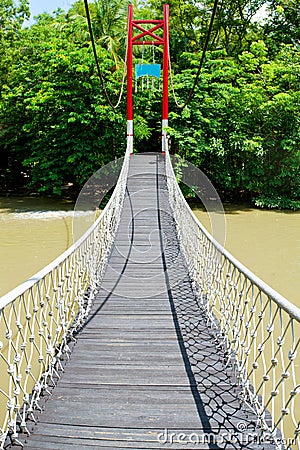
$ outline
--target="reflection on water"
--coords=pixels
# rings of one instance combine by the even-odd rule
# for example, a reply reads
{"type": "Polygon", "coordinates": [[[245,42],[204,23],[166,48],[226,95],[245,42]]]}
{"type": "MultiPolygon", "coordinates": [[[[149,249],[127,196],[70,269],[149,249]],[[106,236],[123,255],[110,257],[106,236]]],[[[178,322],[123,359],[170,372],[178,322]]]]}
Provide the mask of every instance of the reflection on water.
{"type": "Polygon", "coordinates": [[[73,203],[66,201],[41,198],[0,198],[0,296],[4,294],[24,281],[48,264],[72,244],[72,231],[73,203]]]}
{"type": "MultiPolygon", "coordinates": [[[[225,205],[227,234],[225,247],[239,260],[264,281],[300,308],[300,212],[269,210],[262,210],[239,205],[225,205]]],[[[193,211],[203,224],[210,232],[210,225],[208,214],[203,210],[198,208],[193,211]]]]}

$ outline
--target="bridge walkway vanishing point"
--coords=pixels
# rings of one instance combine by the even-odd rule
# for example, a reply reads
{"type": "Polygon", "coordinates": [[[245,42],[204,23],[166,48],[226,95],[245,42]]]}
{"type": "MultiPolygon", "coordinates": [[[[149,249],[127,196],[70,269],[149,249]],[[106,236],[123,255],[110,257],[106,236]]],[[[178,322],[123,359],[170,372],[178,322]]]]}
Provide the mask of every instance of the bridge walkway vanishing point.
{"type": "Polygon", "coordinates": [[[104,449],[194,448],[261,449],[274,449],[273,444],[250,443],[255,432],[256,416],[241,400],[241,389],[237,384],[223,348],[198,305],[180,248],[168,200],[164,156],[157,154],[136,154],[130,158],[129,174],[121,219],[105,275],[89,316],[80,333],[64,372],[38,416],[38,422],[29,428],[32,433],[28,438],[24,436],[26,449],[82,450],[91,448],[104,449]],[[202,441],[209,437],[208,444],[202,441]]]}

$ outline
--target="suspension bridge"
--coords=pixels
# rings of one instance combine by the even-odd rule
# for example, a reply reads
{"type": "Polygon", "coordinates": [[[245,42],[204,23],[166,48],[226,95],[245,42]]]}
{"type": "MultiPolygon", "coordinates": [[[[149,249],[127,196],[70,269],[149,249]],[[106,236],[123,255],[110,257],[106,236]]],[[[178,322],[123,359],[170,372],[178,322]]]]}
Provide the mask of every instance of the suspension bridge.
{"type": "Polygon", "coordinates": [[[178,185],[169,153],[167,136],[168,112],[167,94],[169,57],[167,41],[168,27],[168,9],[166,4],[162,21],[134,21],[129,6],[128,47],[128,103],[127,149],[114,191],[100,216],[84,235],[55,261],[0,300],[0,449],[20,445],[33,450],[42,449],[123,448],[264,449],[300,448],[299,431],[299,336],[300,310],[259,279],[231,255],[207,231],[192,213],[178,185]],[[132,45],[141,43],[150,30],[150,41],[164,46],[163,87],[162,151],[158,153],[133,153],[132,64],[132,45]],[[164,36],[156,40],[155,33],[161,27],[164,36]],[[140,32],[140,36],[132,33],[134,27],[140,32]]]}

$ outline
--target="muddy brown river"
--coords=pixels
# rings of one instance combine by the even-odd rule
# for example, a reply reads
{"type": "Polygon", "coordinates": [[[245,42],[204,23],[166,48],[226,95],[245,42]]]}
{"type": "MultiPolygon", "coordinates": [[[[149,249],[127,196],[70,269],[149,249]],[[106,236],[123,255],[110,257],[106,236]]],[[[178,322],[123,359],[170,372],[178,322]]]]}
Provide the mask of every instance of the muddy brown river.
{"type": "MultiPolygon", "coordinates": [[[[265,282],[299,307],[300,306],[300,212],[273,210],[263,210],[246,206],[228,204],[224,204],[226,219],[226,240],[225,247],[234,256],[265,282]]],[[[211,232],[208,214],[204,210],[194,209],[194,213],[207,229],[211,232]]]]}
{"type": "MultiPolygon", "coordinates": [[[[73,241],[72,232],[73,204],[66,201],[36,198],[0,198],[0,295],[4,294],[37,272],[70,246],[73,241]]],[[[226,248],[237,258],[257,275],[300,308],[300,212],[295,212],[271,210],[261,210],[245,206],[225,204],[227,234],[226,235],[226,248]]],[[[210,232],[209,217],[205,211],[197,209],[193,211],[210,232]]]]}

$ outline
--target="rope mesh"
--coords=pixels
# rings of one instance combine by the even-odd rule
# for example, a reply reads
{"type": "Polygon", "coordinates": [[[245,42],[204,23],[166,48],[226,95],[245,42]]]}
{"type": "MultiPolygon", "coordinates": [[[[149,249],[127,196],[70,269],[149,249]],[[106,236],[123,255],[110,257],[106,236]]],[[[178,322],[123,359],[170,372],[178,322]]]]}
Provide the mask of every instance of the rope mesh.
{"type": "Polygon", "coordinates": [[[86,321],[96,293],[105,271],[119,221],[125,194],[130,154],[128,145],[122,169],[116,187],[108,204],[96,222],[81,239],[49,266],[30,280],[2,298],[0,304],[0,449],[4,449],[7,436],[16,444],[19,431],[28,433],[27,420],[35,420],[34,415],[35,410],[40,408],[41,395],[54,385],[59,378],[59,373],[62,369],[62,361],[70,356],[69,344],[86,321]]]}
{"type": "MultiPolygon", "coordinates": [[[[236,260],[214,240],[193,215],[179,189],[167,151],[166,156],[166,170],[169,200],[181,246],[201,309],[211,326],[215,328],[218,338],[226,352],[229,364],[234,363],[234,370],[243,392],[243,400],[252,408],[264,438],[271,437],[276,443],[286,439],[288,448],[300,448],[298,413],[300,409],[300,384],[297,354],[300,344],[300,310],[270,288],[236,260]]],[[[83,237],[51,265],[35,277],[28,287],[28,282],[2,298],[0,305],[0,448],[4,448],[8,434],[16,444],[19,431],[28,432],[27,421],[34,419],[35,410],[40,408],[41,395],[57,382],[64,358],[69,358],[70,343],[85,322],[107,265],[109,254],[120,218],[126,186],[129,162],[129,145],[119,179],[110,201],[97,221],[83,237]]]]}
{"type": "Polygon", "coordinates": [[[254,410],[263,438],[268,439],[269,435],[282,450],[282,439],[286,438],[287,448],[300,449],[300,429],[299,422],[300,400],[300,380],[298,363],[296,359],[300,341],[300,310],[285,299],[260,280],[240,263],[236,260],[214,240],[195,217],[185,200],[176,181],[168,152],[166,167],[170,202],[183,252],[189,269],[190,275],[202,309],[204,310],[209,321],[215,328],[228,353],[228,363],[233,360],[237,378],[243,389],[243,399],[254,410]],[[272,416],[271,425],[268,420],[269,412],[272,416]]]}

